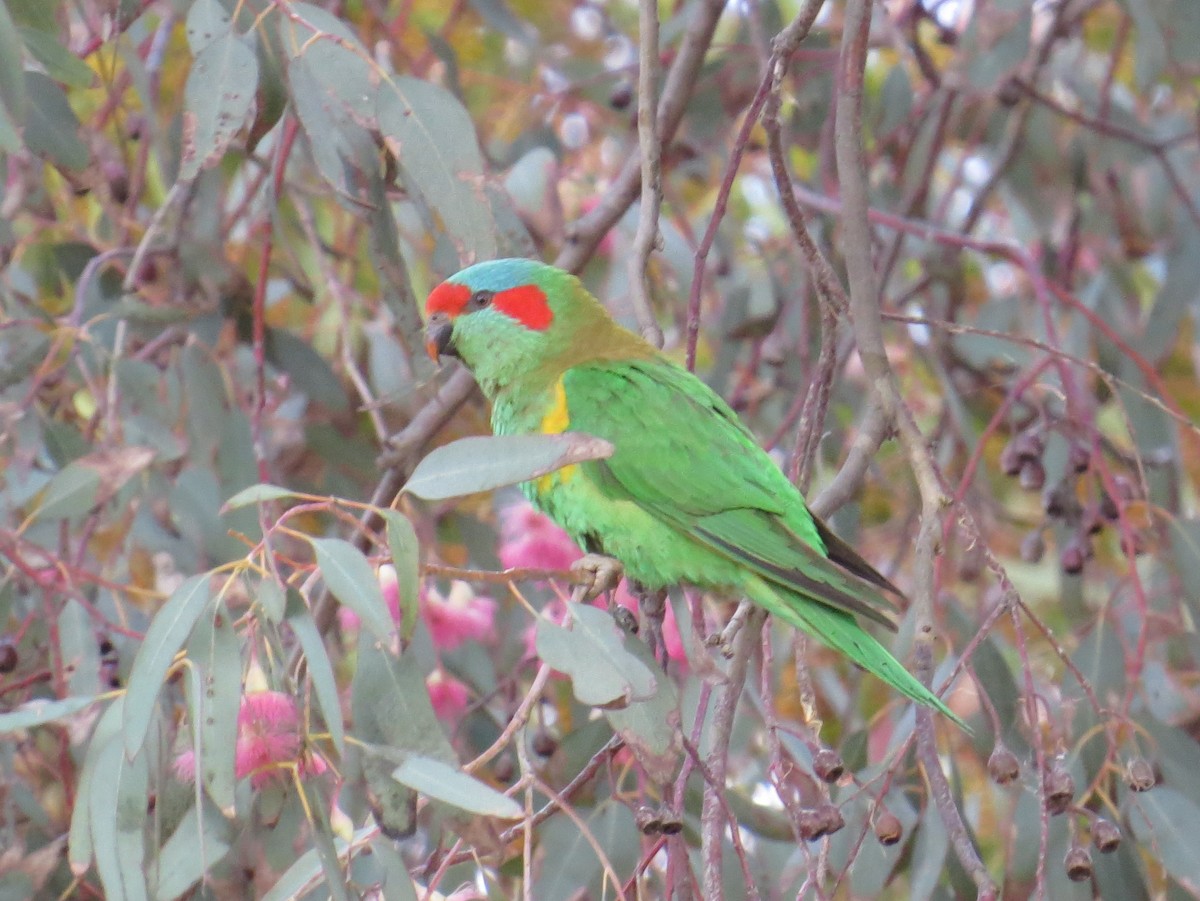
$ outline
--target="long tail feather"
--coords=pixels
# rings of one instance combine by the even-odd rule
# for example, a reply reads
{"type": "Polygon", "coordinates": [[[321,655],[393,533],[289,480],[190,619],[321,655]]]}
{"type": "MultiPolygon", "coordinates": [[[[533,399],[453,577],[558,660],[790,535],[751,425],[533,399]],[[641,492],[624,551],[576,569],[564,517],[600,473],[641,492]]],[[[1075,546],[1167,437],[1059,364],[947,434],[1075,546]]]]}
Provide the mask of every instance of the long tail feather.
{"type": "Polygon", "coordinates": [[[808,634],[847,657],[909,698],[940,712],[969,734],[972,730],[910,672],[879,642],[859,625],[852,615],[760,581],[752,593],[752,599],[778,618],[808,634]]]}

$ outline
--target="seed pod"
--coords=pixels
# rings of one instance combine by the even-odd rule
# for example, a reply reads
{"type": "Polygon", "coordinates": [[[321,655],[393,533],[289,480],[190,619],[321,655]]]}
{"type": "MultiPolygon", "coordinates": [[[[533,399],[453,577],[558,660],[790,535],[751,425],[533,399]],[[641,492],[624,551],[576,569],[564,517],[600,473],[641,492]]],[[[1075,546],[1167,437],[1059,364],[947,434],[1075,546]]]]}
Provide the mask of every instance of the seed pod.
{"type": "Polygon", "coordinates": [[[1103,530],[1105,524],[1105,520],[1098,505],[1090,505],[1084,510],[1081,522],[1081,528],[1086,534],[1091,535],[1097,534],[1103,530]]]}
{"type": "Polygon", "coordinates": [[[1019,761],[1013,753],[1002,743],[997,743],[989,758],[987,766],[990,778],[998,785],[1006,785],[1011,783],[1019,777],[1020,771],[1019,761]]]}
{"type": "Polygon", "coordinates": [[[1043,465],[1040,460],[1028,460],[1022,464],[1019,473],[1019,485],[1026,490],[1039,490],[1044,487],[1046,479],[1046,473],[1043,465]]]}
{"type": "Polygon", "coordinates": [[[1064,860],[1064,864],[1069,880],[1076,882],[1082,882],[1091,878],[1093,873],[1091,854],[1085,847],[1073,846],[1068,851],[1064,860]]]}
{"type": "Polygon", "coordinates": [[[1022,466],[1023,462],[1018,454],[1015,444],[1015,439],[1007,444],[1002,450],[999,459],[999,465],[1002,472],[1008,476],[1014,476],[1018,474],[1022,466]]]}
{"type": "Polygon", "coordinates": [[[638,828],[643,834],[648,835],[661,833],[663,824],[658,812],[653,808],[643,805],[638,807],[635,813],[635,822],[638,828]]]}
{"type": "Polygon", "coordinates": [[[1109,521],[1116,521],[1119,517],[1119,509],[1113,497],[1106,491],[1102,491],[1099,503],[1099,511],[1104,518],[1109,521]]]}
{"type": "Polygon", "coordinates": [[[1106,854],[1114,852],[1119,847],[1121,840],[1121,832],[1118,826],[1106,819],[1097,817],[1093,822],[1091,828],[1092,843],[1099,852],[1106,854]]]}
{"type": "Polygon", "coordinates": [[[1066,574],[1077,575],[1083,570],[1085,562],[1089,555],[1089,548],[1088,543],[1082,535],[1075,535],[1069,540],[1060,553],[1060,565],[1066,574]]]}
{"type": "Polygon", "coordinates": [[[845,769],[843,761],[837,752],[828,748],[822,748],[813,756],[813,771],[818,778],[827,783],[835,783],[844,775],[845,769]]]}
{"type": "Polygon", "coordinates": [[[5,674],[13,672],[17,667],[19,660],[19,656],[15,646],[11,639],[5,638],[0,643],[0,674],[5,674]]]}
{"type": "Polygon", "coordinates": [[[1153,765],[1143,757],[1133,757],[1126,764],[1126,783],[1131,790],[1137,792],[1146,792],[1158,784],[1153,765]]]}
{"type": "Polygon", "coordinates": [[[899,842],[903,836],[903,827],[898,818],[885,808],[876,819],[874,825],[874,831],[877,839],[883,846],[892,846],[899,842]]]}
{"type": "Polygon", "coordinates": [[[1040,462],[1045,448],[1044,438],[1041,432],[1027,429],[1014,437],[1013,441],[1014,451],[1022,463],[1032,461],[1040,462]]]}
{"type": "Polygon", "coordinates": [[[1062,481],[1047,489],[1043,495],[1043,509],[1046,515],[1051,518],[1067,518],[1077,509],[1077,502],[1072,492],[1072,488],[1067,482],[1062,481]]]}
{"type": "Polygon", "coordinates": [[[1065,812],[1070,806],[1075,793],[1075,786],[1073,778],[1067,770],[1056,765],[1045,777],[1045,788],[1047,809],[1051,815],[1059,815],[1065,812]]]}
{"type": "Polygon", "coordinates": [[[800,810],[798,827],[802,839],[808,841],[814,841],[828,835],[835,833],[844,827],[844,820],[837,807],[831,804],[826,803],[814,808],[800,810]]]}
{"type": "Polygon", "coordinates": [[[1033,564],[1040,562],[1045,552],[1045,541],[1040,529],[1036,529],[1029,532],[1024,538],[1020,546],[1020,556],[1023,561],[1033,564]]]}

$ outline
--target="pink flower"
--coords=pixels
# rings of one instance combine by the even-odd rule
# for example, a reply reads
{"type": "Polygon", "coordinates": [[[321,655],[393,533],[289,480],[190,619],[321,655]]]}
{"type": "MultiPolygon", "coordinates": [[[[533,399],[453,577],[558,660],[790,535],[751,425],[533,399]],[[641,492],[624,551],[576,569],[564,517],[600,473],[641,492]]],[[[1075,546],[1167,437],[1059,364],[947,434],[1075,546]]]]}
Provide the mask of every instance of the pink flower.
{"type": "Polygon", "coordinates": [[[582,556],[582,552],[566,533],[547,517],[537,511],[526,501],[520,501],[504,509],[501,514],[501,541],[497,555],[505,568],[525,568],[555,570],[566,570],[574,562],[582,556]]]}
{"type": "Polygon", "coordinates": [[[453,581],[445,598],[434,588],[427,589],[420,599],[421,612],[430,631],[434,646],[440,649],[453,650],[467,640],[486,641],[495,640],[495,626],[496,602],[490,598],[476,595],[468,582],[453,581]]]}
{"type": "Polygon", "coordinates": [[[467,685],[447,674],[440,666],[426,678],[426,685],[435,714],[441,719],[456,719],[465,711],[469,698],[469,691],[467,685]]]}
{"type": "MultiPolygon", "coordinates": [[[[251,777],[252,787],[260,788],[289,765],[296,764],[302,775],[323,773],[327,766],[319,756],[300,756],[303,749],[298,711],[294,700],[290,695],[276,691],[253,691],[243,695],[237,719],[238,731],[235,753],[235,770],[237,778],[251,777]]],[[[176,757],[173,768],[180,781],[193,781],[195,777],[194,751],[189,750],[176,757]]]]}

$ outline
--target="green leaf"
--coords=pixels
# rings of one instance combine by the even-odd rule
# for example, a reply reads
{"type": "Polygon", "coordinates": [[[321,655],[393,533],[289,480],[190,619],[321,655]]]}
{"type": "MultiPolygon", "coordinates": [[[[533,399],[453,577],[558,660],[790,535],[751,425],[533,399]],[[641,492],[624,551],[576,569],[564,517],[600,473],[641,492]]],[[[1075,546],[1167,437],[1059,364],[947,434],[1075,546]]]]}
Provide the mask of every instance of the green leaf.
{"type": "Polygon", "coordinates": [[[419,618],[419,541],[411,523],[404,515],[395,510],[387,509],[382,512],[387,525],[388,544],[397,576],[401,623],[401,638],[407,644],[414,632],[419,618]]]}
{"type": "Polygon", "coordinates": [[[396,628],[380,588],[376,574],[364,554],[350,542],[340,539],[325,539],[313,538],[309,540],[314,548],[317,565],[329,590],[338,601],[354,611],[378,639],[386,642],[396,628]]]}
{"type": "Polygon", "coordinates": [[[123,739],[126,753],[131,757],[139,752],[144,744],[156,709],[158,696],[175,655],[183,646],[197,621],[207,607],[211,598],[208,572],[190,577],[181,584],[155,615],[134,660],[127,685],[124,713],[123,739]]]}
{"type": "Polygon", "coordinates": [[[377,114],[379,129],[384,142],[403,170],[408,187],[419,192],[440,220],[443,227],[464,250],[459,255],[480,259],[494,258],[497,253],[496,235],[498,231],[484,189],[484,166],[475,129],[466,110],[454,95],[440,86],[408,76],[392,76],[379,86],[377,114]]]}
{"type": "Polygon", "coordinates": [[[226,816],[234,816],[236,783],[235,756],[243,671],[241,645],[228,612],[219,600],[211,615],[201,617],[192,631],[187,648],[196,687],[192,701],[193,736],[197,739],[196,772],[209,795],[226,816]]]}
{"type": "Polygon", "coordinates": [[[199,882],[211,868],[225,858],[232,846],[233,832],[230,824],[211,804],[203,803],[198,814],[195,807],[188,811],[159,853],[155,869],[160,878],[154,890],[154,897],[160,901],[170,901],[183,895],[199,882]]]}
{"type": "Polygon", "coordinates": [[[31,515],[31,519],[44,521],[69,518],[88,512],[95,505],[101,482],[101,475],[96,469],[76,460],[52,477],[41,494],[38,505],[31,515]]]}
{"type": "Polygon", "coordinates": [[[392,777],[408,787],[429,797],[468,812],[481,815],[509,819],[519,819],[523,814],[521,806],[515,801],[455,767],[434,759],[414,755],[408,758],[392,772],[392,777]]]}
{"type": "MultiPolygon", "coordinates": [[[[323,872],[321,857],[316,849],[310,849],[298,858],[266,893],[262,897],[261,901],[293,901],[307,896],[308,892],[319,882],[323,872]]],[[[357,848],[375,831],[375,826],[368,826],[357,831],[353,837],[353,843],[357,848]]],[[[340,838],[334,840],[334,846],[338,855],[344,853],[348,844],[340,838]]]]}
{"type": "Polygon", "coordinates": [[[186,33],[189,47],[193,56],[197,56],[213,42],[229,34],[231,29],[231,17],[219,0],[194,0],[188,14],[186,24],[186,33]]]}
{"type": "MultiPolygon", "coordinates": [[[[675,775],[682,747],[681,719],[678,694],[674,681],[660,674],[655,677],[656,686],[652,695],[644,701],[633,701],[623,709],[606,710],[605,715],[615,732],[621,736],[649,776],[660,784],[667,784],[675,775]]],[[[652,673],[659,673],[658,665],[646,644],[634,636],[625,636],[624,649],[643,664],[652,673]]]]}
{"type": "Polygon", "coordinates": [[[283,329],[268,328],[266,334],[266,349],[267,359],[290,376],[296,388],[317,402],[333,410],[344,410],[349,403],[341,383],[326,360],[306,341],[283,329]]]}
{"type": "Polygon", "coordinates": [[[1196,850],[1196,836],[1200,834],[1200,806],[1169,787],[1159,786],[1148,792],[1128,795],[1128,820],[1138,841],[1166,870],[1176,881],[1194,891],[1200,890],[1200,857],[1196,850]]]}
{"type": "Polygon", "coordinates": [[[571,677],[575,697],[582,703],[591,706],[625,706],[632,702],[648,700],[654,695],[658,682],[652,669],[624,648],[622,634],[610,614],[593,606],[567,603],[573,627],[567,630],[539,617],[536,630],[536,648],[539,655],[547,664],[571,677]]]}
{"type": "MultiPolygon", "coordinates": [[[[532,893],[533,898],[557,899],[573,897],[583,891],[588,898],[611,897],[611,890],[593,845],[573,821],[565,820],[546,824],[539,828],[539,848],[543,863],[532,893]]],[[[640,835],[632,813],[626,805],[609,800],[587,813],[584,824],[598,847],[602,849],[617,873],[624,873],[637,863],[640,844],[640,835]]]]}
{"type": "Polygon", "coordinates": [[[263,614],[270,622],[277,623],[282,622],[285,616],[287,601],[287,594],[284,588],[269,575],[259,583],[256,599],[258,605],[263,614]]]}
{"type": "Polygon", "coordinates": [[[51,34],[32,28],[23,26],[18,29],[25,47],[35,59],[45,67],[47,74],[55,81],[61,82],[73,88],[88,89],[96,84],[96,75],[94,71],[66,48],[51,34]]]}
{"type": "Polygon", "coordinates": [[[300,644],[315,694],[332,741],[340,756],[344,751],[344,723],[335,675],[324,644],[311,616],[305,609],[302,613],[288,617],[287,621],[300,644]]]}
{"type": "Polygon", "coordinates": [[[563,467],[585,461],[610,457],[615,449],[609,442],[583,433],[568,432],[552,435],[479,436],[461,439],[433,450],[419,462],[403,490],[427,500],[438,500],[472,494],[538,478],[563,467]]]}
{"type": "Polygon", "coordinates": [[[89,150],[79,137],[80,123],[61,88],[48,77],[37,72],[25,72],[25,84],[29,101],[24,134],[25,143],[31,152],[49,161],[60,168],[78,171],[86,168],[90,160],[89,150]]]}
{"type": "Polygon", "coordinates": [[[25,88],[24,70],[22,62],[23,51],[18,29],[4,4],[0,2],[0,104],[17,124],[22,122],[26,114],[27,98],[25,88]]]}
{"type": "Polygon", "coordinates": [[[197,56],[189,73],[185,88],[183,143],[179,177],[187,181],[194,179],[202,169],[217,161],[244,125],[254,106],[258,75],[258,63],[255,53],[235,34],[228,32],[211,41],[197,56]]]}
{"type": "Polygon", "coordinates": [[[6,713],[0,714],[0,735],[7,734],[36,727],[71,716],[101,700],[99,697],[67,697],[59,700],[35,700],[27,702],[6,713]]]}
{"type": "MultiPolygon", "coordinates": [[[[91,831],[97,870],[109,901],[138,901],[148,898],[145,876],[144,826],[147,814],[147,797],[149,777],[146,755],[140,752],[127,759],[121,739],[114,735],[104,746],[97,757],[96,770],[86,802],[89,811],[91,831]]],[[[76,803],[86,803],[83,798],[76,803]]]]}
{"type": "Polygon", "coordinates": [[[237,492],[224,503],[221,508],[222,513],[242,507],[287,498],[297,497],[297,492],[267,483],[261,483],[247,487],[237,492]]]}
{"type": "MultiPolygon", "coordinates": [[[[76,802],[72,810],[68,836],[68,860],[72,873],[79,875],[87,871],[93,857],[93,847],[89,801],[100,755],[104,748],[119,735],[123,721],[124,696],[119,696],[100,717],[87,748],[75,788],[76,802]]],[[[106,773],[101,778],[108,778],[106,773]]]]}

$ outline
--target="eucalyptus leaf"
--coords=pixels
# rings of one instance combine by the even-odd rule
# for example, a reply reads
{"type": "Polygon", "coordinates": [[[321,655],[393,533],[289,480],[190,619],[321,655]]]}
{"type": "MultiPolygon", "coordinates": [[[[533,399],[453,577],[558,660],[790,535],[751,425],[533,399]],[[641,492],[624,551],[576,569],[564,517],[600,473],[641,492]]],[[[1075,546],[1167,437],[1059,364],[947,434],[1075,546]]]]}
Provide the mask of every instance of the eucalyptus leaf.
{"type": "Polygon", "coordinates": [[[139,752],[144,744],[157,707],[158,696],[177,652],[183,647],[197,621],[207,608],[211,598],[208,573],[201,573],[186,579],[163,605],[154,617],[138,650],[128,679],[124,710],[123,742],[126,753],[131,757],[139,752]]]}
{"type": "Polygon", "coordinates": [[[1153,854],[1155,858],[1175,880],[1194,891],[1200,891],[1200,856],[1196,852],[1196,838],[1200,833],[1200,806],[1169,787],[1159,786],[1148,792],[1130,795],[1128,819],[1133,832],[1141,845],[1153,854]]]}
{"type": "Polygon", "coordinates": [[[626,708],[606,710],[605,715],[615,732],[620,735],[648,775],[660,784],[665,784],[675,776],[682,748],[681,718],[678,693],[674,681],[659,673],[657,663],[644,642],[633,636],[625,636],[624,649],[643,664],[651,673],[657,673],[655,690],[648,699],[631,702],[626,708]]]}
{"type": "Polygon", "coordinates": [[[237,492],[224,503],[221,508],[222,513],[242,507],[280,499],[297,497],[297,493],[288,489],[267,483],[261,483],[247,487],[237,492]]]}
{"type": "Polygon", "coordinates": [[[0,735],[11,733],[37,727],[69,717],[102,700],[98,697],[67,697],[59,700],[37,700],[29,701],[8,712],[0,714],[0,735]]]}
{"type": "Polygon", "coordinates": [[[576,698],[588,706],[621,707],[636,701],[645,701],[654,696],[659,681],[652,670],[624,647],[622,634],[610,614],[595,607],[568,602],[572,628],[567,630],[541,617],[537,622],[536,647],[538,654],[546,663],[570,677],[576,698]]]}
{"type": "Polygon", "coordinates": [[[538,478],[564,467],[586,461],[610,457],[614,451],[612,444],[602,439],[581,433],[567,432],[553,435],[513,435],[464,438],[433,450],[420,461],[404,487],[405,491],[427,500],[438,500],[472,494],[538,478]]]}
{"type": "Polygon", "coordinates": [[[258,75],[258,63],[254,52],[235,34],[228,32],[215,38],[200,51],[193,64],[185,88],[183,146],[179,177],[188,181],[194,179],[200,171],[217,161],[253,113],[258,75]]]}
{"type": "Polygon", "coordinates": [[[401,638],[406,642],[412,638],[419,616],[419,544],[415,530],[407,517],[395,510],[387,509],[383,511],[386,526],[388,543],[396,572],[401,616],[401,638]]]}
{"type": "Polygon", "coordinates": [[[201,617],[193,629],[187,648],[196,686],[192,703],[193,731],[196,742],[195,772],[210,797],[226,816],[233,817],[235,806],[235,753],[238,736],[238,716],[240,708],[243,666],[240,642],[224,604],[218,600],[211,615],[201,617]]]}
{"type": "Polygon", "coordinates": [[[160,901],[169,901],[185,894],[220,862],[225,858],[231,848],[234,836],[231,824],[211,805],[202,803],[198,812],[194,807],[185,815],[158,854],[156,870],[160,877],[154,889],[154,897],[160,901]]]}
{"type": "Polygon", "coordinates": [[[355,612],[379,640],[387,641],[395,628],[375,572],[363,553],[348,541],[334,538],[326,539],[314,538],[310,540],[315,552],[317,565],[329,590],[338,601],[355,612]]]}
{"type": "Polygon", "coordinates": [[[414,755],[409,757],[392,772],[392,777],[408,787],[429,797],[470,813],[508,819],[519,819],[523,813],[522,808],[517,802],[457,768],[435,759],[414,755]]]}
{"type": "Polygon", "coordinates": [[[326,649],[315,623],[306,609],[301,613],[288,617],[287,621],[300,644],[313,689],[332,742],[340,756],[344,751],[344,738],[345,730],[336,678],[326,649]]]}

